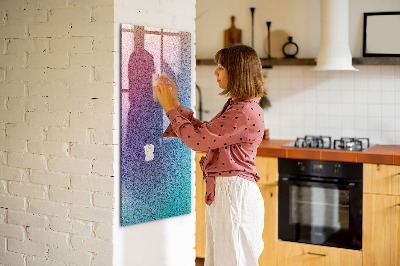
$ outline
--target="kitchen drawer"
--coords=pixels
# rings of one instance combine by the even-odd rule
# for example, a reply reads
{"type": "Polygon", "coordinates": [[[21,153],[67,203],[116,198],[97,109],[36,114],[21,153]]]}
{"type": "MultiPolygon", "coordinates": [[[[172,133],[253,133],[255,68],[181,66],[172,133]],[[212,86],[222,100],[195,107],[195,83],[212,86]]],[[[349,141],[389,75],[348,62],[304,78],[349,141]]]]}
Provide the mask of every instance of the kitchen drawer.
{"type": "Polygon", "coordinates": [[[291,242],[283,241],[278,241],[277,256],[277,266],[325,266],[362,266],[362,252],[357,250],[344,249],[314,245],[291,242]]]}
{"type": "Polygon", "coordinates": [[[363,164],[363,193],[371,193],[391,195],[400,195],[400,166],[395,165],[373,164],[363,164]]]}
{"type": "Polygon", "coordinates": [[[255,161],[257,171],[261,177],[259,181],[258,180],[258,184],[263,185],[277,185],[278,183],[278,159],[273,157],[256,156],[255,161]]]}

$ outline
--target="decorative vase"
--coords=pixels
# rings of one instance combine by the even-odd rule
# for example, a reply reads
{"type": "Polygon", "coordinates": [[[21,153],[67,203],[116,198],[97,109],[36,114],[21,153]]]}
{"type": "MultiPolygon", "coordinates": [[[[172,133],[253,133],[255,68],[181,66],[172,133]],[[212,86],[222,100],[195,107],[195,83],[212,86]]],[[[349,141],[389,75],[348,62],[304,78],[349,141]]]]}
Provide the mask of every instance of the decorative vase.
{"type": "Polygon", "coordinates": [[[293,40],[292,36],[289,36],[288,38],[288,42],[285,43],[282,48],[282,51],[285,56],[285,58],[296,58],[296,56],[299,50],[298,47],[298,45],[291,40],[293,40]]]}

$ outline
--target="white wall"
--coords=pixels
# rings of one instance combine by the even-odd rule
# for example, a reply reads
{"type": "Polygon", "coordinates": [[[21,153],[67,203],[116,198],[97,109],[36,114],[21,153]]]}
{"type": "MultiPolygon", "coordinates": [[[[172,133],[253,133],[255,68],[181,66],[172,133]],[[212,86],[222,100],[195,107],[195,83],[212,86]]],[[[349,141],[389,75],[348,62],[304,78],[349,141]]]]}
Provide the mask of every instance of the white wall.
{"type": "Polygon", "coordinates": [[[266,127],[271,128],[271,137],[276,138],[291,139],[308,134],[319,134],[331,136],[335,138],[346,137],[369,137],[372,143],[379,144],[400,144],[400,66],[356,66],[361,71],[357,72],[313,72],[310,67],[276,67],[269,72],[270,83],[269,88],[269,98],[273,105],[265,114],[266,127]]]}
{"type": "Polygon", "coordinates": [[[113,65],[112,40],[113,28],[112,21],[113,11],[112,0],[79,1],[75,0],[38,1],[34,0],[2,0],[0,4],[0,199],[0,265],[112,265],[113,181],[113,142],[112,138],[113,116],[113,65]]]}
{"type": "MultiPolygon", "coordinates": [[[[318,52],[320,33],[320,0],[282,0],[278,1],[270,0],[248,0],[244,1],[236,0],[222,0],[218,1],[210,0],[202,0],[197,3],[196,9],[197,15],[196,19],[197,51],[197,58],[213,58],[215,52],[223,47],[223,30],[230,28],[230,18],[233,14],[236,18],[235,26],[242,30],[242,41],[244,44],[251,45],[251,18],[250,7],[255,7],[254,24],[254,47],[260,57],[266,57],[264,42],[267,35],[266,21],[271,21],[271,31],[282,30],[293,37],[293,41],[297,43],[299,47],[298,58],[313,58],[317,56],[318,52]]],[[[349,37],[350,47],[353,57],[362,57],[362,52],[363,12],[400,11],[400,2],[397,0],[349,0],[349,37]]]]}
{"type": "MultiPolygon", "coordinates": [[[[192,165],[193,172],[192,177],[192,214],[180,216],[134,225],[121,227],[119,219],[119,200],[115,201],[114,228],[114,265],[139,266],[157,266],[164,265],[179,266],[194,265],[195,255],[194,247],[195,243],[195,226],[194,197],[195,193],[194,180],[194,159],[192,165]]],[[[120,23],[187,31],[192,33],[192,92],[194,92],[194,86],[196,78],[195,69],[195,36],[194,32],[195,26],[195,7],[196,1],[179,0],[171,1],[167,0],[153,1],[131,0],[114,0],[114,78],[115,84],[114,88],[115,108],[116,118],[119,117],[120,81],[120,23]]],[[[115,168],[115,197],[119,199],[119,169],[115,168]]],[[[119,131],[117,130],[114,136],[114,142],[119,144],[119,131]]],[[[115,162],[118,166],[119,151],[115,152],[115,162]]],[[[119,128],[119,119],[115,120],[115,128],[119,128]]],[[[194,94],[192,98],[194,104],[194,94]]]]}
{"type": "MultiPolygon", "coordinates": [[[[369,137],[373,143],[386,144],[400,144],[400,66],[355,66],[360,72],[314,72],[310,66],[275,66],[271,69],[263,71],[267,77],[266,84],[272,107],[265,112],[266,127],[270,129],[271,137],[277,139],[292,139],[308,134],[324,134],[335,138],[346,137],[369,137]]],[[[236,12],[242,12],[237,19],[238,28],[248,29],[243,42],[250,45],[250,15],[249,6],[256,6],[256,18],[260,20],[259,24],[265,26],[265,20],[272,20],[272,25],[297,34],[293,34],[300,48],[299,57],[317,57],[319,42],[319,1],[304,0],[300,1],[229,1],[225,0],[217,4],[225,8],[215,10],[216,6],[215,1],[203,1],[198,3],[196,26],[198,58],[213,58],[214,53],[222,46],[222,30],[229,27],[229,17],[236,12]],[[266,13],[262,22],[260,17],[262,12],[266,13]]],[[[400,10],[400,2],[391,0],[373,1],[349,0],[350,14],[349,20],[350,46],[354,57],[362,55],[362,12],[385,11],[400,10]]],[[[209,110],[209,114],[203,114],[203,120],[209,120],[217,113],[226,101],[226,97],[216,96],[219,91],[213,72],[214,66],[198,66],[196,83],[202,88],[203,110],[209,110]]],[[[261,57],[265,56],[262,43],[266,35],[266,31],[256,30],[255,48],[261,57]]]]}
{"type": "MultiPolygon", "coordinates": [[[[372,143],[379,144],[400,144],[400,66],[355,66],[360,72],[348,72],[344,71],[330,72],[314,72],[310,66],[275,66],[271,69],[263,71],[267,77],[266,84],[268,92],[268,97],[272,105],[270,109],[264,111],[266,128],[270,128],[270,137],[276,139],[293,139],[306,135],[324,135],[331,136],[336,139],[342,137],[369,137],[372,143]]],[[[208,110],[208,114],[203,114],[203,120],[210,120],[221,108],[226,100],[224,96],[216,96],[219,90],[213,75],[214,67],[210,66],[202,66],[197,68],[197,83],[202,89],[203,110],[208,110]]]]}

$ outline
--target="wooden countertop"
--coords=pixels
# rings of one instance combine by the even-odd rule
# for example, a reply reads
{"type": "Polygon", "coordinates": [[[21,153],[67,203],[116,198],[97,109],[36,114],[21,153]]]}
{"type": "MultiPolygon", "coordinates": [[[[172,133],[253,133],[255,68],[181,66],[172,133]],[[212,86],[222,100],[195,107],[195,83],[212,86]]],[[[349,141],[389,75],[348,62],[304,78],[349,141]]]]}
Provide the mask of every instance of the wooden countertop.
{"type": "Polygon", "coordinates": [[[369,149],[362,152],[352,151],[330,150],[306,148],[302,148],[282,147],[282,145],[295,141],[293,140],[263,140],[263,141],[257,151],[257,156],[263,156],[283,158],[318,160],[365,163],[385,164],[394,165],[400,165],[400,145],[376,145],[369,149]]]}

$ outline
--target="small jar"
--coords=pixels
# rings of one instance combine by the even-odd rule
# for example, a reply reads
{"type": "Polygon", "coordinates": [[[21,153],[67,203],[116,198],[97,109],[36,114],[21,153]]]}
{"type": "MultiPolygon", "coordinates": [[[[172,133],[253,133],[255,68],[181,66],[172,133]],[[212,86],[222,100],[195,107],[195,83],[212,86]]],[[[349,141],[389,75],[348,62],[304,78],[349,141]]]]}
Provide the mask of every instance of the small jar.
{"type": "Polygon", "coordinates": [[[264,132],[264,138],[265,140],[269,140],[269,129],[265,129],[264,132]]]}

